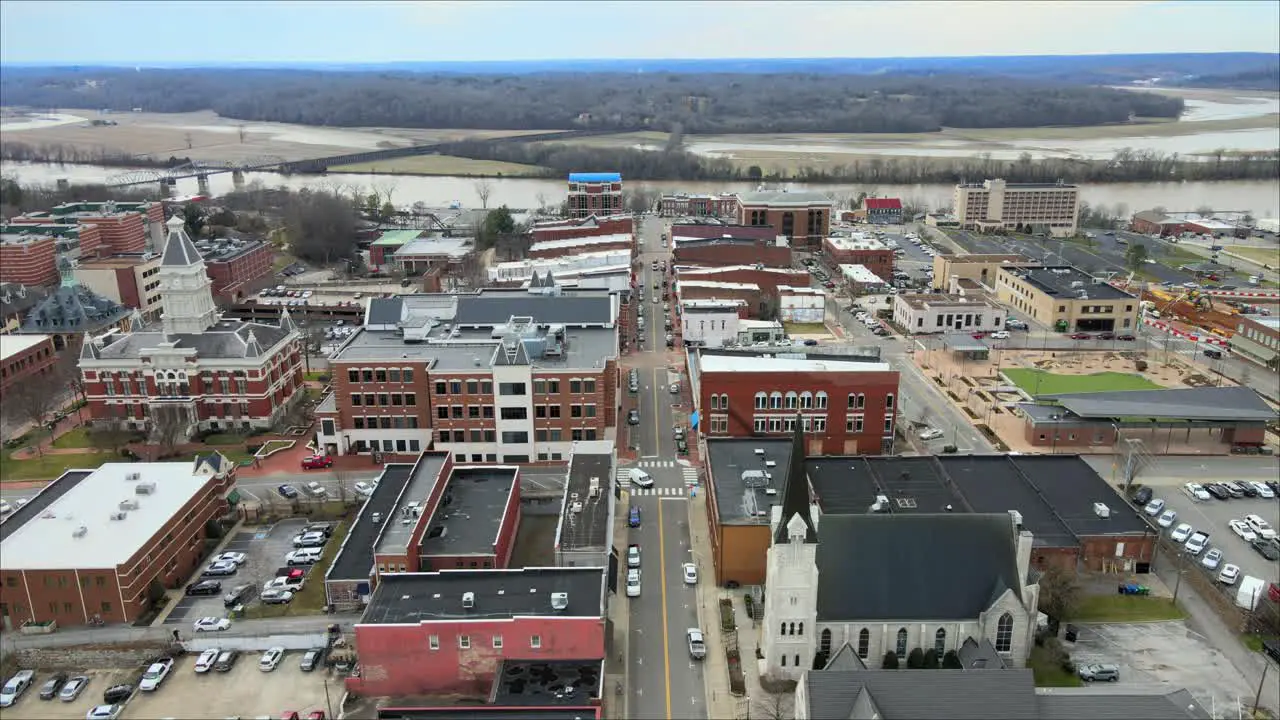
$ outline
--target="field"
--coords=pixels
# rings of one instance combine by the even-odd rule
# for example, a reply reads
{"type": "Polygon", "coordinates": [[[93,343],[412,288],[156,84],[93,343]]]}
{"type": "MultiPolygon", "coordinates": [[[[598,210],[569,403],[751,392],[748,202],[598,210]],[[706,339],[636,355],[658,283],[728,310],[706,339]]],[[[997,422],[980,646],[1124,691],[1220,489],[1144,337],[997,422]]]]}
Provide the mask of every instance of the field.
{"type": "Polygon", "coordinates": [[[481,160],[441,155],[424,155],[365,163],[353,164],[329,167],[329,172],[403,174],[419,175],[533,177],[545,176],[548,170],[538,166],[487,160],[481,160]]]}
{"type": "Polygon", "coordinates": [[[1280,265],[1280,251],[1274,248],[1270,248],[1247,246],[1233,245],[1225,247],[1225,252],[1240,256],[1258,263],[1270,265],[1274,268],[1280,265]]]}
{"type": "Polygon", "coordinates": [[[1053,395],[1073,393],[1105,392],[1160,389],[1162,387],[1137,375],[1117,372],[1105,372],[1086,375],[1072,375],[1058,374],[1040,370],[1021,368],[1008,368],[1001,371],[1012,382],[1030,395],[1053,395]]]}

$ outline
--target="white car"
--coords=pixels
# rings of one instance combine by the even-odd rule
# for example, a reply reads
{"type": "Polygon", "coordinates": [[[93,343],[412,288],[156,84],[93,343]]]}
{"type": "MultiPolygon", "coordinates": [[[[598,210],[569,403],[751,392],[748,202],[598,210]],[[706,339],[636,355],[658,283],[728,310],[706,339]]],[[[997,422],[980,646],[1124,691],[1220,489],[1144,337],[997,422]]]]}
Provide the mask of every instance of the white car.
{"type": "Polygon", "coordinates": [[[362,497],[368,497],[372,495],[374,487],[370,484],[365,482],[357,482],[354,486],[354,490],[356,494],[362,497]]]}
{"type": "Polygon", "coordinates": [[[274,590],[283,589],[293,591],[300,590],[304,584],[303,582],[289,582],[289,578],[284,576],[279,576],[264,583],[263,588],[263,593],[269,592],[274,590]]]}
{"type": "Polygon", "coordinates": [[[633,468],[628,471],[629,479],[632,485],[642,488],[649,488],[653,487],[655,483],[652,477],[648,473],[641,469],[637,468],[633,468]]]}
{"type": "Polygon", "coordinates": [[[698,573],[696,565],[693,563],[685,563],[682,565],[683,577],[684,583],[688,585],[696,585],[698,580],[698,573]]]}
{"type": "Polygon", "coordinates": [[[1259,497],[1266,499],[1274,499],[1276,496],[1269,486],[1267,486],[1263,481],[1252,481],[1249,483],[1257,492],[1259,497]]]}
{"type": "Polygon", "coordinates": [[[231,621],[224,618],[208,617],[204,617],[197,620],[193,623],[193,629],[195,633],[215,631],[225,631],[231,627],[231,621]]]}
{"type": "Polygon", "coordinates": [[[86,720],[116,720],[120,715],[124,707],[123,705],[115,704],[106,704],[93,707],[86,715],[86,720]]]}
{"type": "Polygon", "coordinates": [[[990,338],[997,340],[1005,340],[1010,338],[1010,333],[1002,330],[991,333],[990,338]]]}
{"type": "Polygon", "coordinates": [[[626,584],[626,596],[630,598],[640,597],[641,591],[641,577],[640,570],[634,568],[628,570],[626,584]]]}
{"type": "Polygon", "coordinates": [[[1218,582],[1227,585],[1234,585],[1239,579],[1241,572],[1239,566],[1232,564],[1226,564],[1222,569],[1218,576],[1218,582]]]}
{"type": "Polygon", "coordinates": [[[310,532],[295,536],[292,541],[294,548],[311,547],[322,547],[327,542],[327,538],[323,532],[310,532]]]}
{"type": "Polygon", "coordinates": [[[168,675],[174,664],[173,658],[164,658],[150,665],[144,673],[139,684],[139,690],[147,692],[156,690],[168,675]]]}
{"type": "Polygon", "coordinates": [[[1250,514],[1243,517],[1244,522],[1255,532],[1258,537],[1269,540],[1277,538],[1277,532],[1264,519],[1254,514],[1250,514]]]}
{"type": "Polygon", "coordinates": [[[1154,517],[1159,515],[1164,509],[1165,505],[1165,501],[1159,498],[1155,498],[1148,503],[1144,508],[1144,512],[1148,515],[1154,517]]]}
{"type": "Polygon", "coordinates": [[[1177,521],[1177,513],[1173,510],[1166,510],[1160,514],[1157,520],[1157,524],[1161,527],[1167,528],[1172,526],[1177,521]]]}
{"type": "Polygon", "coordinates": [[[919,433],[918,436],[921,440],[926,441],[943,437],[945,433],[941,430],[936,428],[927,428],[919,433]]]}
{"type": "Polygon", "coordinates": [[[288,604],[291,600],[294,594],[291,590],[279,588],[264,590],[260,595],[260,600],[265,604],[288,604]]]}
{"type": "Polygon", "coordinates": [[[1198,556],[1208,547],[1209,539],[1209,535],[1202,531],[1195,531],[1187,540],[1184,545],[1185,552],[1192,556],[1198,556]]]}
{"type": "Polygon", "coordinates": [[[1210,570],[1214,570],[1218,568],[1223,558],[1223,554],[1221,550],[1217,548],[1211,548],[1201,560],[1201,565],[1210,570]]]}
{"type": "Polygon", "coordinates": [[[314,497],[327,497],[327,490],[318,482],[313,481],[308,483],[304,486],[306,491],[314,497]]]}
{"type": "Polygon", "coordinates": [[[0,500],[0,514],[7,514],[13,511],[12,506],[8,502],[4,500],[0,500]]]}
{"type": "Polygon", "coordinates": [[[320,560],[323,552],[321,548],[303,548],[289,552],[285,557],[286,563],[289,566],[314,564],[320,560]]]}
{"type": "Polygon", "coordinates": [[[203,674],[210,671],[214,665],[220,652],[219,648],[212,648],[204,651],[199,655],[194,665],[194,672],[203,674]]]}
{"type": "Polygon", "coordinates": [[[1194,530],[1190,524],[1182,523],[1172,530],[1170,534],[1170,538],[1173,542],[1181,544],[1186,542],[1194,530]]]}
{"type": "Polygon", "coordinates": [[[1188,483],[1183,486],[1184,493],[1194,500],[1199,502],[1211,500],[1211,496],[1203,486],[1197,483],[1188,483]]]}
{"type": "Polygon", "coordinates": [[[275,670],[280,663],[285,653],[285,649],[281,646],[273,646],[265,651],[261,657],[259,664],[259,669],[264,672],[269,672],[275,670]]]}
{"type": "Polygon", "coordinates": [[[1238,519],[1234,519],[1228,522],[1231,531],[1246,542],[1251,542],[1257,539],[1257,535],[1253,529],[1245,521],[1238,519]]]}
{"type": "Polygon", "coordinates": [[[227,551],[229,552],[224,552],[212,559],[213,562],[229,562],[239,566],[244,564],[247,558],[246,554],[242,552],[227,551]]]}

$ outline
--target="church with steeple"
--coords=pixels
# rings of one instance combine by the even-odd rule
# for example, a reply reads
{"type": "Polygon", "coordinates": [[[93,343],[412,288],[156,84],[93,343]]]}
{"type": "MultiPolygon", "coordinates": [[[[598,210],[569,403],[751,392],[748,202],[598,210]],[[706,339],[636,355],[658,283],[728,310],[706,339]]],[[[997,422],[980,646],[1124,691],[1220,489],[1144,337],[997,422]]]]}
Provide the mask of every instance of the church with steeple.
{"type": "Polygon", "coordinates": [[[765,678],[799,681],[807,670],[823,668],[837,656],[852,669],[907,668],[911,656],[939,663],[951,653],[957,658],[983,658],[984,667],[1023,667],[1033,644],[1040,590],[1030,566],[1033,536],[1008,514],[892,513],[877,512],[821,514],[813,499],[806,470],[802,424],[797,422],[782,501],[771,508],[771,544],[767,551],[764,616],[759,632],[765,678]]]}
{"type": "Polygon", "coordinates": [[[128,332],[85,333],[80,350],[80,363],[91,422],[136,431],[155,431],[158,416],[178,419],[186,436],[199,431],[241,431],[271,427],[299,397],[303,382],[302,335],[285,308],[278,323],[251,322],[221,318],[213,298],[212,287],[202,257],[185,230],[182,215],[176,215],[166,223],[167,233],[158,275],[164,309],[159,322],[148,325],[135,313],[128,332]]]}

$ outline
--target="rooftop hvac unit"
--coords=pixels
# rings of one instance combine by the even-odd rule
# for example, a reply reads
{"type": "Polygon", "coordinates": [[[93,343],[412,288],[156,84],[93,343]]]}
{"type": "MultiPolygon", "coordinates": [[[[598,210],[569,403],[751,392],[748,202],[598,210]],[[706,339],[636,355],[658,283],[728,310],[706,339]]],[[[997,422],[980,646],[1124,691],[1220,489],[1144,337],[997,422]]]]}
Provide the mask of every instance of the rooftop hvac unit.
{"type": "Polygon", "coordinates": [[[568,593],[564,592],[553,592],[551,595],[551,605],[554,610],[561,611],[567,609],[568,603],[568,593]]]}
{"type": "Polygon", "coordinates": [[[81,538],[86,536],[88,531],[87,527],[83,525],[79,525],[72,533],[74,538],[81,538]]]}
{"type": "Polygon", "coordinates": [[[124,511],[139,509],[139,502],[135,499],[126,499],[121,501],[118,505],[119,510],[124,511]]]}
{"type": "Polygon", "coordinates": [[[589,497],[595,498],[599,496],[600,492],[600,482],[598,477],[591,477],[589,481],[589,497]]]}
{"type": "Polygon", "coordinates": [[[1100,518],[1108,518],[1110,513],[1109,507],[1105,503],[1099,502],[1095,502],[1093,505],[1094,513],[1100,518]]]}
{"type": "Polygon", "coordinates": [[[777,466],[777,465],[776,461],[772,460],[766,460],[764,465],[768,468],[773,468],[777,466]]]}
{"type": "Polygon", "coordinates": [[[156,488],[156,483],[147,481],[149,482],[142,482],[135,486],[135,493],[138,495],[148,495],[153,494],[156,488]]]}
{"type": "Polygon", "coordinates": [[[141,479],[141,474],[138,472],[131,472],[127,473],[125,479],[128,481],[137,481],[141,479]]]}
{"type": "Polygon", "coordinates": [[[765,489],[765,494],[768,496],[777,496],[777,489],[770,487],[765,489]]]}
{"type": "Polygon", "coordinates": [[[570,508],[571,512],[575,514],[581,512],[583,506],[581,502],[573,502],[570,508]]]}
{"type": "Polygon", "coordinates": [[[127,516],[126,512],[119,511],[111,514],[110,516],[110,520],[115,521],[120,521],[124,520],[127,516]]]}
{"type": "Polygon", "coordinates": [[[754,454],[760,456],[764,456],[765,452],[763,448],[755,448],[754,450],[754,454]]]}
{"type": "Polygon", "coordinates": [[[889,511],[889,498],[885,495],[877,495],[874,503],[870,506],[869,510],[873,513],[881,513],[889,511]]]}
{"type": "Polygon", "coordinates": [[[1010,515],[1014,525],[1016,528],[1021,529],[1023,526],[1023,518],[1020,512],[1015,510],[1009,510],[1008,512],[1010,515]]]}
{"type": "Polygon", "coordinates": [[[462,596],[462,605],[464,609],[473,609],[475,605],[475,596],[473,592],[465,592],[462,596]]]}

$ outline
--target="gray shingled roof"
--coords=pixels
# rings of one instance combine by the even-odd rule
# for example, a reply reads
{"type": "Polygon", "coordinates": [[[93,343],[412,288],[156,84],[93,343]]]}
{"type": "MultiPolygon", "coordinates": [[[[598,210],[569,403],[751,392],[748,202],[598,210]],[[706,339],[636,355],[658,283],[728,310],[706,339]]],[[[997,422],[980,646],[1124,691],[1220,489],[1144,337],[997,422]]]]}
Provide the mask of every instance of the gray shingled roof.
{"type": "Polygon", "coordinates": [[[285,338],[290,333],[276,326],[259,323],[244,323],[237,321],[224,321],[199,334],[173,334],[166,337],[162,331],[147,331],[129,334],[101,349],[98,354],[103,358],[135,358],[148,349],[157,347],[164,342],[174,342],[178,348],[193,348],[201,358],[234,358],[253,357],[264,353],[285,338]],[[248,342],[250,331],[255,336],[257,349],[253,351],[248,342]]]}
{"type": "Polygon", "coordinates": [[[971,620],[990,607],[994,598],[1008,588],[1020,597],[1023,580],[1018,578],[1015,535],[1009,514],[826,515],[821,519],[817,557],[821,578],[818,589],[817,612],[819,621],[830,622],[881,620],[971,620]]]}
{"type": "Polygon", "coordinates": [[[186,266],[202,261],[202,257],[185,231],[180,228],[168,233],[161,261],[161,266],[186,266]]]}
{"type": "Polygon", "coordinates": [[[1204,387],[1198,388],[1064,394],[1052,396],[1053,400],[1077,416],[1088,418],[1106,418],[1129,417],[1213,421],[1272,421],[1278,416],[1253,389],[1245,387],[1204,387]]]}
{"type": "Polygon", "coordinates": [[[506,323],[514,316],[531,316],[538,324],[595,325],[604,325],[612,322],[610,297],[606,294],[582,296],[560,295],[535,295],[522,291],[509,293],[495,293],[487,292],[477,296],[459,296],[456,314],[454,320],[456,324],[467,326],[492,326],[506,323]]]}
{"type": "Polygon", "coordinates": [[[1132,720],[1139,717],[1145,720],[1177,720],[1186,719],[1209,720],[1212,716],[1185,690],[1168,693],[1140,694],[1127,689],[1116,692],[1101,688],[1094,693],[1091,688],[1054,688],[1052,692],[1036,696],[1040,720],[1132,720]]]}
{"type": "Polygon", "coordinates": [[[823,670],[828,671],[847,671],[866,670],[867,668],[863,661],[858,655],[855,649],[846,641],[836,650],[827,663],[823,670]]]}
{"type": "Polygon", "coordinates": [[[957,655],[964,669],[969,670],[979,670],[983,669],[996,670],[1006,669],[1006,665],[990,641],[984,637],[980,642],[969,636],[957,650],[957,655]]]}
{"type": "Polygon", "coordinates": [[[130,309],[98,294],[84,286],[77,284],[72,286],[63,285],[54,290],[35,305],[27,315],[22,327],[22,332],[33,333],[46,333],[97,332],[113,325],[130,315],[130,309]]]}
{"type": "Polygon", "coordinates": [[[400,321],[402,315],[403,301],[399,296],[390,298],[374,298],[369,301],[366,325],[394,325],[400,321]]]}
{"type": "Polygon", "coordinates": [[[813,671],[806,674],[809,693],[809,717],[819,720],[851,717],[855,703],[864,692],[883,720],[1028,720],[1036,717],[1037,707],[1033,677],[1030,670],[1021,669],[999,672],[970,672],[963,670],[912,670],[813,671]]]}

